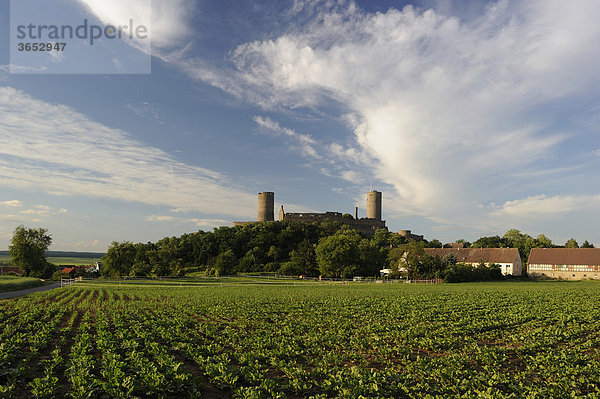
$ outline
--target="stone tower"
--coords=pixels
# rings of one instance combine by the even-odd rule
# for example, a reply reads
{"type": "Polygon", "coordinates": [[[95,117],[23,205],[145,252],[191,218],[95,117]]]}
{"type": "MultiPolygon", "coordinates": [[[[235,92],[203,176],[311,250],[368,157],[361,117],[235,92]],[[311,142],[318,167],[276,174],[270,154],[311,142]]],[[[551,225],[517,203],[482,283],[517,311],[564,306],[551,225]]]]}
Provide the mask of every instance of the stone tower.
{"type": "Polygon", "coordinates": [[[367,219],[374,219],[380,221],[382,220],[382,193],[377,191],[371,191],[367,193],[367,219]]]}
{"type": "Polygon", "coordinates": [[[261,222],[268,221],[274,221],[274,192],[263,192],[258,194],[258,210],[257,221],[261,222]]]}

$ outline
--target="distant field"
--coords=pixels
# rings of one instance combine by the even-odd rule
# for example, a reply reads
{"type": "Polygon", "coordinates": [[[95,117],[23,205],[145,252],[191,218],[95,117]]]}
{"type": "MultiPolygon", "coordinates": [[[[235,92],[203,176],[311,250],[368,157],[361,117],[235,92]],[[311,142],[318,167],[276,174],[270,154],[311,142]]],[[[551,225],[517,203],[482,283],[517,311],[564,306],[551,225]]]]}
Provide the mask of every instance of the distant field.
{"type": "Polygon", "coordinates": [[[0,292],[14,291],[18,290],[31,288],[43,285],[45,284],[39,279],[35,278],[18,277],[8,276],[0,276],[0,292]]]}
{"type": "Polygon", "coordinates": [[[99,260],[99,258],[93,258],[61,257],[49,257],[48,260],[50,262],[57,265],[89,265],[93,264],[99,260]]]}
{"type": "MultiPolygon", "coordinates": [[[[54,264],[59,265],[87,265],[94,264],[95,261],[99,261],[99,258],[72,257],[48,257],[48,261],[54,264]]],[[[7,264],[10,260],[10,255],[0,255],[0,263],[7,264]]]]}

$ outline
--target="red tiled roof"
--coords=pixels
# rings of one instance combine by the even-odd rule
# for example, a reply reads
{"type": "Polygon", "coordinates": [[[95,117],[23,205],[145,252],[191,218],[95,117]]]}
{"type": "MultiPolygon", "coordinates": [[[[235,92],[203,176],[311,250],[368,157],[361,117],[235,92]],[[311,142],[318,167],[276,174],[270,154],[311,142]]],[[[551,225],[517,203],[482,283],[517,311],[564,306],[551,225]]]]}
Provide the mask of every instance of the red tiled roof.
{"type": "Polygon", "coordinates": [[[554,265],[600,265],[600,248],[533,248],[530,253],[528,264],[554,265]]]}
{"type": "Polygon", "coordinates": [[[443,258],[452,253],[456,258],[458,262],[471,263],[477,263],[481,262],[488,263],[513,263],[518,255],[518,248],[425,248],[425,252],[429,255],[443,258]]]}
{"type": "Polygon", "coordinates": [[[68,267],[66,268],[65,268],[61,271],[64,273],[70,273],[74,270],[76,269],[73,267],[68,267]]]}

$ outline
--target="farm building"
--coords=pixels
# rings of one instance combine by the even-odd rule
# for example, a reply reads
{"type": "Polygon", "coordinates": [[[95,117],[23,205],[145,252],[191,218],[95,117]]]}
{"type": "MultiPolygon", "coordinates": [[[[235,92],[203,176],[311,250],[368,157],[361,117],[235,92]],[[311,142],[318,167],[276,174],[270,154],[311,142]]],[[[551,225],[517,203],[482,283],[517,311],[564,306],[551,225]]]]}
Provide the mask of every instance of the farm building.
{"type": "Polygon", "coordinates": [[[518,248],[460,248],[425,248],[425,252],[429,255],[444,258],[451,254],[457,259],[457,262],[466,264],[475,265],[482,263],[487,265],[492,264],[499,264],[504,275],[513,275],[518,276],[522,274],[522,263],[518,248]]]}
{"type": "Polygon", "coordinates": [[[528,265],[528,274],[532,276],[568,279],[598,279],[600,275],[600,248],[533,248],[530,253],[528,265]]]}

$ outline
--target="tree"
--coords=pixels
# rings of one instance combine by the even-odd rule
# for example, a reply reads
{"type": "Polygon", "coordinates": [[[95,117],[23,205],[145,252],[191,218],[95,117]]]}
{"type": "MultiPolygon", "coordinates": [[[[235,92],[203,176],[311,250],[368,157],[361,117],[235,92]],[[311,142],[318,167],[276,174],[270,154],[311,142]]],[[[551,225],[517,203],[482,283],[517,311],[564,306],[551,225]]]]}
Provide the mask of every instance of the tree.
{"type": "Polygon", "coordinates": [[[216,259],[214,267],[214,272],[216,276],[225,275],[230,275],[235,273],[234,268],[237,263],[237,259],[234,253],[230,248],[224,252],[219,254],[216,259]]]}
{"type": "Polygon", "coordinates": [[[438,239],[434,239],[425,244],[425,247],[430,248],[442,248],[443,246],[443,245],[438,239]]]}
{"type": "Polygon", "coordinates": [[[106,276],[113,277],[130,275],[131,271],[136,259],[137,249],[133,243],[126,241],[120,243],[115,241],[109,247],[106,254],[103,258],[103,261],[101,273],[106,276]]]}
{"type": "Polygon", "coordinates": [[[594,245],[590,243],[586,240],[585,240],[581,246],[581,248],[594,248],[594,245]]]}
{"type": "Polygon", "coordinates": [[[26,228],[21,224],[14,231],[9,248],[9,252],[13,264],[21,269],[25,276],[40,277],[48,277],[52,275],[54,266],[47,261],[46,252],[52,241],[51,235],[46,234],[48,230],[43,228],[36,229],[26,228]]]}
{"type": "Polygon", "coordinates": [[[565,244],[564,247],[567,248],[579,248],[579,246],[577,242],[574,238],[570,238],[565,244]]]}
{"type": "Polygon", "coordinates": [[[482,237],[477,240],[470,245],[474,248],[499,248],[508,246],[507,240],[496,235],[497,236],[482,237]]]}
{"type": "Polygon", "coordinates": [[[360,251],[359,247],[361,239],[360,234],[353,230],[346,228],[342,228],[333,235],[321,238],[315,252],[318,266],[322,275],[329,277],[351,277],[359,271],[360,251]]]}
{"type": "Polygon", "coordinates": [[[293,270],[293,274],[304,274],[312,276],[318,275],[315,250],[313,245],[307,240],[303,240],[297,247],[297,249],[290,252],[290,265],[285,268],[286,272],[282,274],[290,274],[293,270]]]}
{"type": "Polygon", "coordinates": [[[380,251],[376,245],[370,239],[362,239],[359,244],[359,251],[360,255],[359,262],[359,269],[358,274],[361,276],[378,276],[381,269],[385,267],[387,253],[380,251]]]}
{"type": "Polygon", "coordinates": [[[471,242],[470,242],[466,240],[461,238],[461,239],[456,240],[455,242],[461,244],[461,243],[463,244],[465,248],[469,248],[471,246],[471,242]]]}
{"type": "Polygon", "coordinates": [[[552,240],[543,234],[539,234],[536,239],[543,248],[552,248],[553,246],[552,240]]]}

